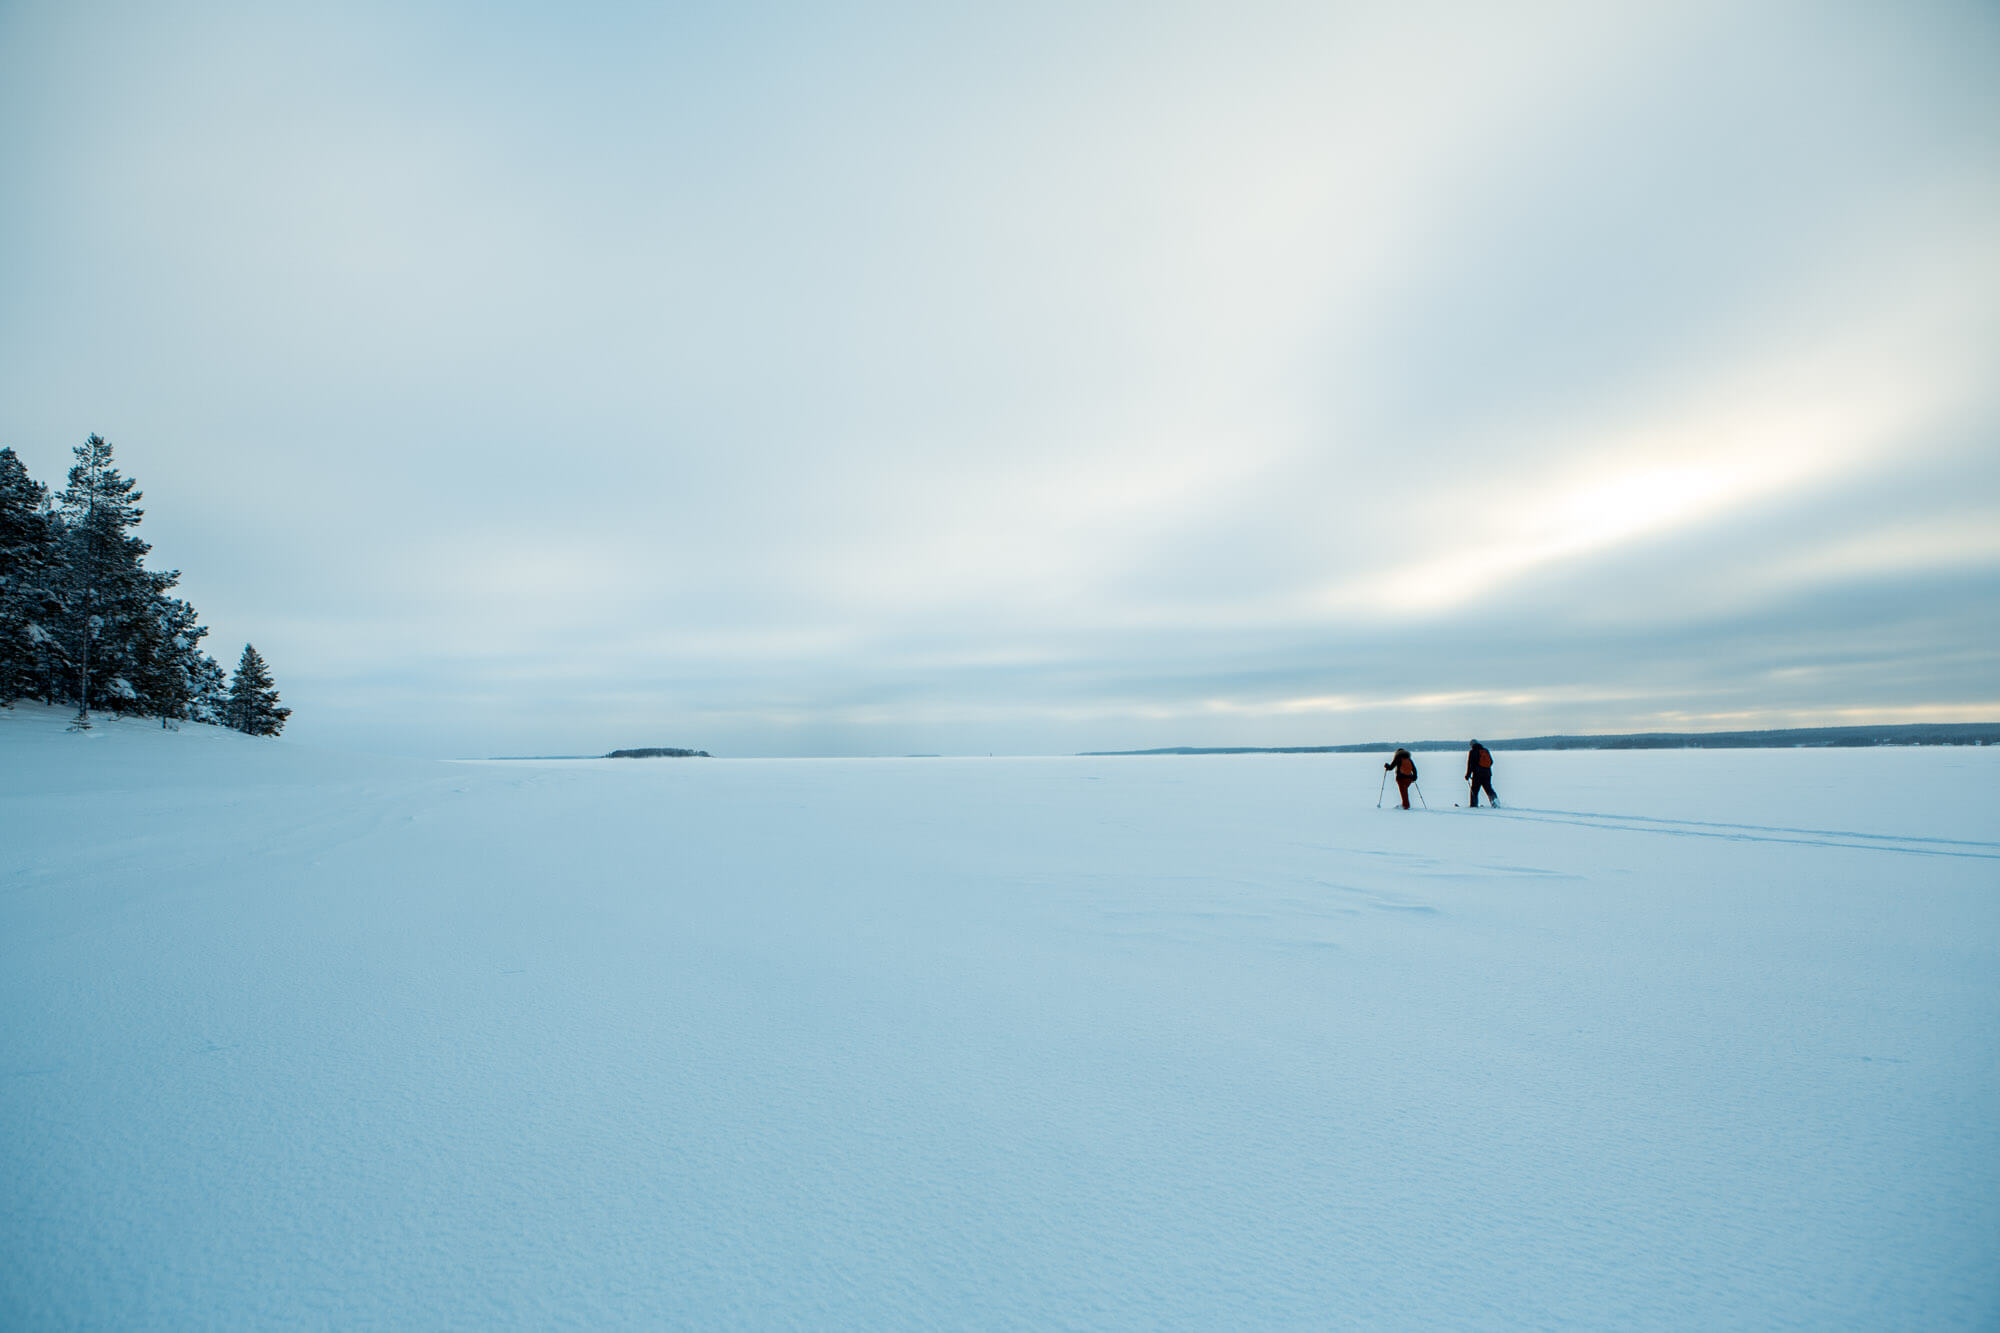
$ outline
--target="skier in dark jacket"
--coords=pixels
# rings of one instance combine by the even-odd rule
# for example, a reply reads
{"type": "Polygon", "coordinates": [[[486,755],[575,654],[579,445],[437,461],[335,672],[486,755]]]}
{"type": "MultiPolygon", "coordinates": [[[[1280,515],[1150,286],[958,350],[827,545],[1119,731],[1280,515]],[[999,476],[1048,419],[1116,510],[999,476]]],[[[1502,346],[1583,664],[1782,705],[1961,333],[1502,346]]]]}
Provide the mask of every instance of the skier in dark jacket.
{"type": "Polygon", "coordinates": [[[1490,751],[1475,739],[1471,741],[1468,752],[1465,778],[1471,783],[1470,804],[1472,808],[1478,808],[1480,791],[1483,787],[1492,805],[1497,806],[1497,797],[1490,781],[1493,759],[1490,751]]]}
{"type": "Polygon", "coordinates": [[[1417,769],[1409,751],[1405,749],[1398,749],[1390,761],[1384,765],[1385,770],[1393,770],[1399,790],[1403,809],[1410,809],[1409,794],[1410,785],[1417,780],[1417,769]]]}

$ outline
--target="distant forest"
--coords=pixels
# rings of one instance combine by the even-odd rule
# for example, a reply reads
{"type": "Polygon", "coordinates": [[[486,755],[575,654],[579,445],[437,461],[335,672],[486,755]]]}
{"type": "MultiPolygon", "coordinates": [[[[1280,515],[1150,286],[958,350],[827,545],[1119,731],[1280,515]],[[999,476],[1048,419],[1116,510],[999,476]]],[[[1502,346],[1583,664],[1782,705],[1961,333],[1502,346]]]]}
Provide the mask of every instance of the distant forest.
{"type": "Polygon", "coordinates": [[[180,580],[179,570],[151,571],[143,564],[151,546],[133,534],[143,516],[141,491],[115,468],[111,443],[94,434],[77,448],[64,491],[55,496],[31,478],[12,448],[0,448],[0,708],[25,698],[77,707],[75,729],[89,728],[92,709],[158,718],[166,728],[184,720],[223,725],[254,735],[277,736],[292,711],[282,706],[268,668],[254,647],[247,643],[232,676],[200,647],[207,631],[191,603],[170,595],[180,580]]]}
{"type": "MultiPolygon", "coordinates": [[[[1596,749],[1600,750],[1726,748],[1852,748],[1877,746],[2000,745],[2000,723],[1829,727],[1695,733],[1641,733],[1610,735],[1552,735],[1481,742],[1493,751],[1596,749]]],[[[1400,748],[1416,751],[1465,750],[1470,739],[1458,739],[1299,747],[1173,747],[1132,751],[1088,752],[1095,756],[1259,754],[1384,753],[1400,748]]]]}

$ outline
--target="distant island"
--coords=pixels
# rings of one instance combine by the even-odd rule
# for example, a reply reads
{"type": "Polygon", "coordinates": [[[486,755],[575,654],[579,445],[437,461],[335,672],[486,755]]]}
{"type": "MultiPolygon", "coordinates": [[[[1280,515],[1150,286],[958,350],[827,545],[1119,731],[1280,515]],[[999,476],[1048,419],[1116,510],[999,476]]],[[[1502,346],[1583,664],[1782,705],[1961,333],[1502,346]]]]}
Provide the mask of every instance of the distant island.
{"type": "Polygon", "coordinates": [[[648,747],[641,748],[614,750],[603,757],[607,758],[674,758],[711,757],[707,751],[668,747],[648,747]]]}
{"type": "MultiPolygon", "coordinates": [[[[2000,723],[1975,723],[1803,728],[1744,731],[1681,733],[1659,732],[1610,735],[1556,735],[1483,741],[1490,750],[1611,750],[1713,748],[1854,748],[1880,746],[2000,745],[2000,723]]],[[[1086,757],[1167,755],[1374,753],[1404,748],[1414,751],[1465,750],[1470,738],[1322,746],[1270,747],[1172,747],[1142,750],[1085,752],[1086,757]]]]}

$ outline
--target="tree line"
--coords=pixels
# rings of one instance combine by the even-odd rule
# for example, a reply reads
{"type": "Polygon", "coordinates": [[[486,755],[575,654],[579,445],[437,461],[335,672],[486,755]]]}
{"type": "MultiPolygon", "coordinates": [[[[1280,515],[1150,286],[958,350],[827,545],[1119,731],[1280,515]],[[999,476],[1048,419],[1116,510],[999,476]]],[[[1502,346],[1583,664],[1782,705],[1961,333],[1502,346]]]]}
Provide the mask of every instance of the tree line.
{"type": "Polygon", "coordinates": [[[232,676],[200,647],[207,632],[192,604],[172,595],[180,573],[145,568],[150,545],[133,533],[143,516],[141,491],[114,466],[112,444],[95,434],[77,448],[65,489],[57,495],[32,479],[12,448],[0,448],[0,707],[27,697],[78,708],[73,728],[89,728],[91,710],[158,717],[166,728],[183,721],[220,724],[254,735],[277,736],[292,710],[282,707],[267,665],[248,643],[232,676]]]}

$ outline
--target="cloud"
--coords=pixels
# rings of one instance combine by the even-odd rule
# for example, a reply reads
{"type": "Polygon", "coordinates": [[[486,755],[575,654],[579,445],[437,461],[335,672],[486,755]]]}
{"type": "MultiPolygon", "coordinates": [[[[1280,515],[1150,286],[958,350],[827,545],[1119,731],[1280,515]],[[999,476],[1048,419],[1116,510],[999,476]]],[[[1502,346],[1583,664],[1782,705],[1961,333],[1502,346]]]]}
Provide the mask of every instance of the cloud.
{"type": "Polygon", "coordinates": [[[253,637],[278,670],[302,738],[446,752],[591,748],[650,738],[720,750],[1072,749],[1242,739],[1358,739],[1376,727],[1615,728],[1663,716],[1985,706],[1999,493],[1990,370],[2000,316],[1994,14],[1978,4],[1893,12],[1816,6],[1012,6],[970,15],[886,7],[602,7],[564,17],[446,5],[123,8],[87,4],[0,12],[0,257],[0,436],[50,480],[84,432],[105,430],[149,493],[148,534],[225,643],[253,637]],[[1834,649],[1857,638],[1901,646],[1840,666],[1834,649]]]}

